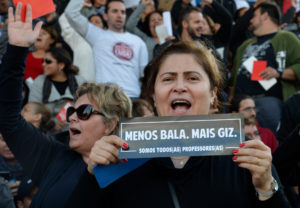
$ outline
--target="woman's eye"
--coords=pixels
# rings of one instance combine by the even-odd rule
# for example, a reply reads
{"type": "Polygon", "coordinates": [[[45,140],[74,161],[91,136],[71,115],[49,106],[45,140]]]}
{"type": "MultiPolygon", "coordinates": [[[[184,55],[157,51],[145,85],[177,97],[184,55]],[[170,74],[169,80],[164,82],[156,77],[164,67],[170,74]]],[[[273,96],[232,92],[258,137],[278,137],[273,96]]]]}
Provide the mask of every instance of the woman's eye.
{"type": "Polygon", "coordinates": [[[166,82],[174,80],[170,77],[166,77],[161,80],[164,82],[166,82]]]}
{"type": "Polygon", "coordinates": [[[187,79],[193,81],[199,80],[199,78],[195,76],[192,76],[187,79]]]}

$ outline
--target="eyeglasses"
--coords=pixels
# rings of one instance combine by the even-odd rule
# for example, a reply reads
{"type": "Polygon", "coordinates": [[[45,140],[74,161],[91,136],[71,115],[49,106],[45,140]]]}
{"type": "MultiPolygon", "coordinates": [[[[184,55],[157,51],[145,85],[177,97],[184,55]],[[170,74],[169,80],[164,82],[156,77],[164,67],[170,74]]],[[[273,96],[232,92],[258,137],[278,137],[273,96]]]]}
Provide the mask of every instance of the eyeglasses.
{"type": "Polygon", "coordinates": [[[259,108],[253,107],[248,107],[242,110],[245,111],[249,113],[251,113],[252,110],[256,112],[260,111],[257,109],[259,108]]]}
{"type": "Polygon", "coordinates": [[[88,104],[86,104],[79,106],[77,109],[73,107],[72,106],[67,109],[66,118],[67,116],[67,121],[70,122],[69,119],[69,118],[72,114],[76,112],[77,113],[77,117],[81,120],[88,120],[92,114],[97,114],[102,116],[105,117],[105,115],[101,112],[98,111],[94,109],[92,105],[88,104]]]}
{"type": "Polygon", "coordinates": [[[44,58],[42,62],[42,63],[51,64],[53,61],[51,59],[45,58],[44,58]]]}

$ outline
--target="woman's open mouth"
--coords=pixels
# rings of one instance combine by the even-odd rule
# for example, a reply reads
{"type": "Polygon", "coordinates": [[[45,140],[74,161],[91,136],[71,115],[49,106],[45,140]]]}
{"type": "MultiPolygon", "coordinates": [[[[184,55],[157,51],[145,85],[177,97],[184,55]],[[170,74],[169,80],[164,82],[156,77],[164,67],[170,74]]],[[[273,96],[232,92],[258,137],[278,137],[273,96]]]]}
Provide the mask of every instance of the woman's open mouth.
{"type": "Polygon", "coordinates": [[[191,104],[188,100],[182,99],[176,99],[178,100],[174,100],[171,104],[171,108],[172,106],[173,113],[181,115],[182,114],[186,114],[189,110],[191,108],[191,104]]]}
{"type": "Polygon", "coordinates": [[[76,136],[82,133],[81,132],[81,131],[77,129],[72,127],[71,129],[70,127],[70,135],[72,136],[76,136]]]}

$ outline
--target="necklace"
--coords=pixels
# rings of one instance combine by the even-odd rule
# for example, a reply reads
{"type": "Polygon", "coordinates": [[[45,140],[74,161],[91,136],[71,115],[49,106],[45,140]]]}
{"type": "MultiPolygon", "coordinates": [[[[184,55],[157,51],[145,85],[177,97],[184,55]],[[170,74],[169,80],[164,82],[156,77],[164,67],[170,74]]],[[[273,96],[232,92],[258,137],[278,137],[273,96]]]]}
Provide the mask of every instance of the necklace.
{"type": "Polygon", "coordinates": [[[175,168],[179,169],[183,168],[187,161],[188,161],[189,157],[185,156],[183,157],[171,157],[171,159],[175,168]]]}

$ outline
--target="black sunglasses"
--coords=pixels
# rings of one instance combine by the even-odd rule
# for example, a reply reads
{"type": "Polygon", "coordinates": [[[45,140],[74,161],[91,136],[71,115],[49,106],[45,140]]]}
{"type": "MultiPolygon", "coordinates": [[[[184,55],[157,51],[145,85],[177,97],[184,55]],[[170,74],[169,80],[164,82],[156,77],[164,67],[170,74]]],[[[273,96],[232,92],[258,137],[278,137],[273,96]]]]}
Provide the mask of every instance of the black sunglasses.
{"type": "Polygon", "coordinates": [[[69,119],[69,118],[72,114],[76,112],[77,113],[77,117],[81,120],[88,120],[92,114],[97,114],[102,116],[105,117],[105,115],[101,112],[98,111],[94,109],[92,105],[88,104],[84,104],[80,106],[77,109],[73,107],[72,106],[67,109],[66,118],[67,116],[67,121],[70,122],[69,119]]]}
{"type": "Polygon", "coordinates": [[[42,62],[42,63],[51,64],[53,61],[51,59],[45,58],[44,58],[42,62]]]}

